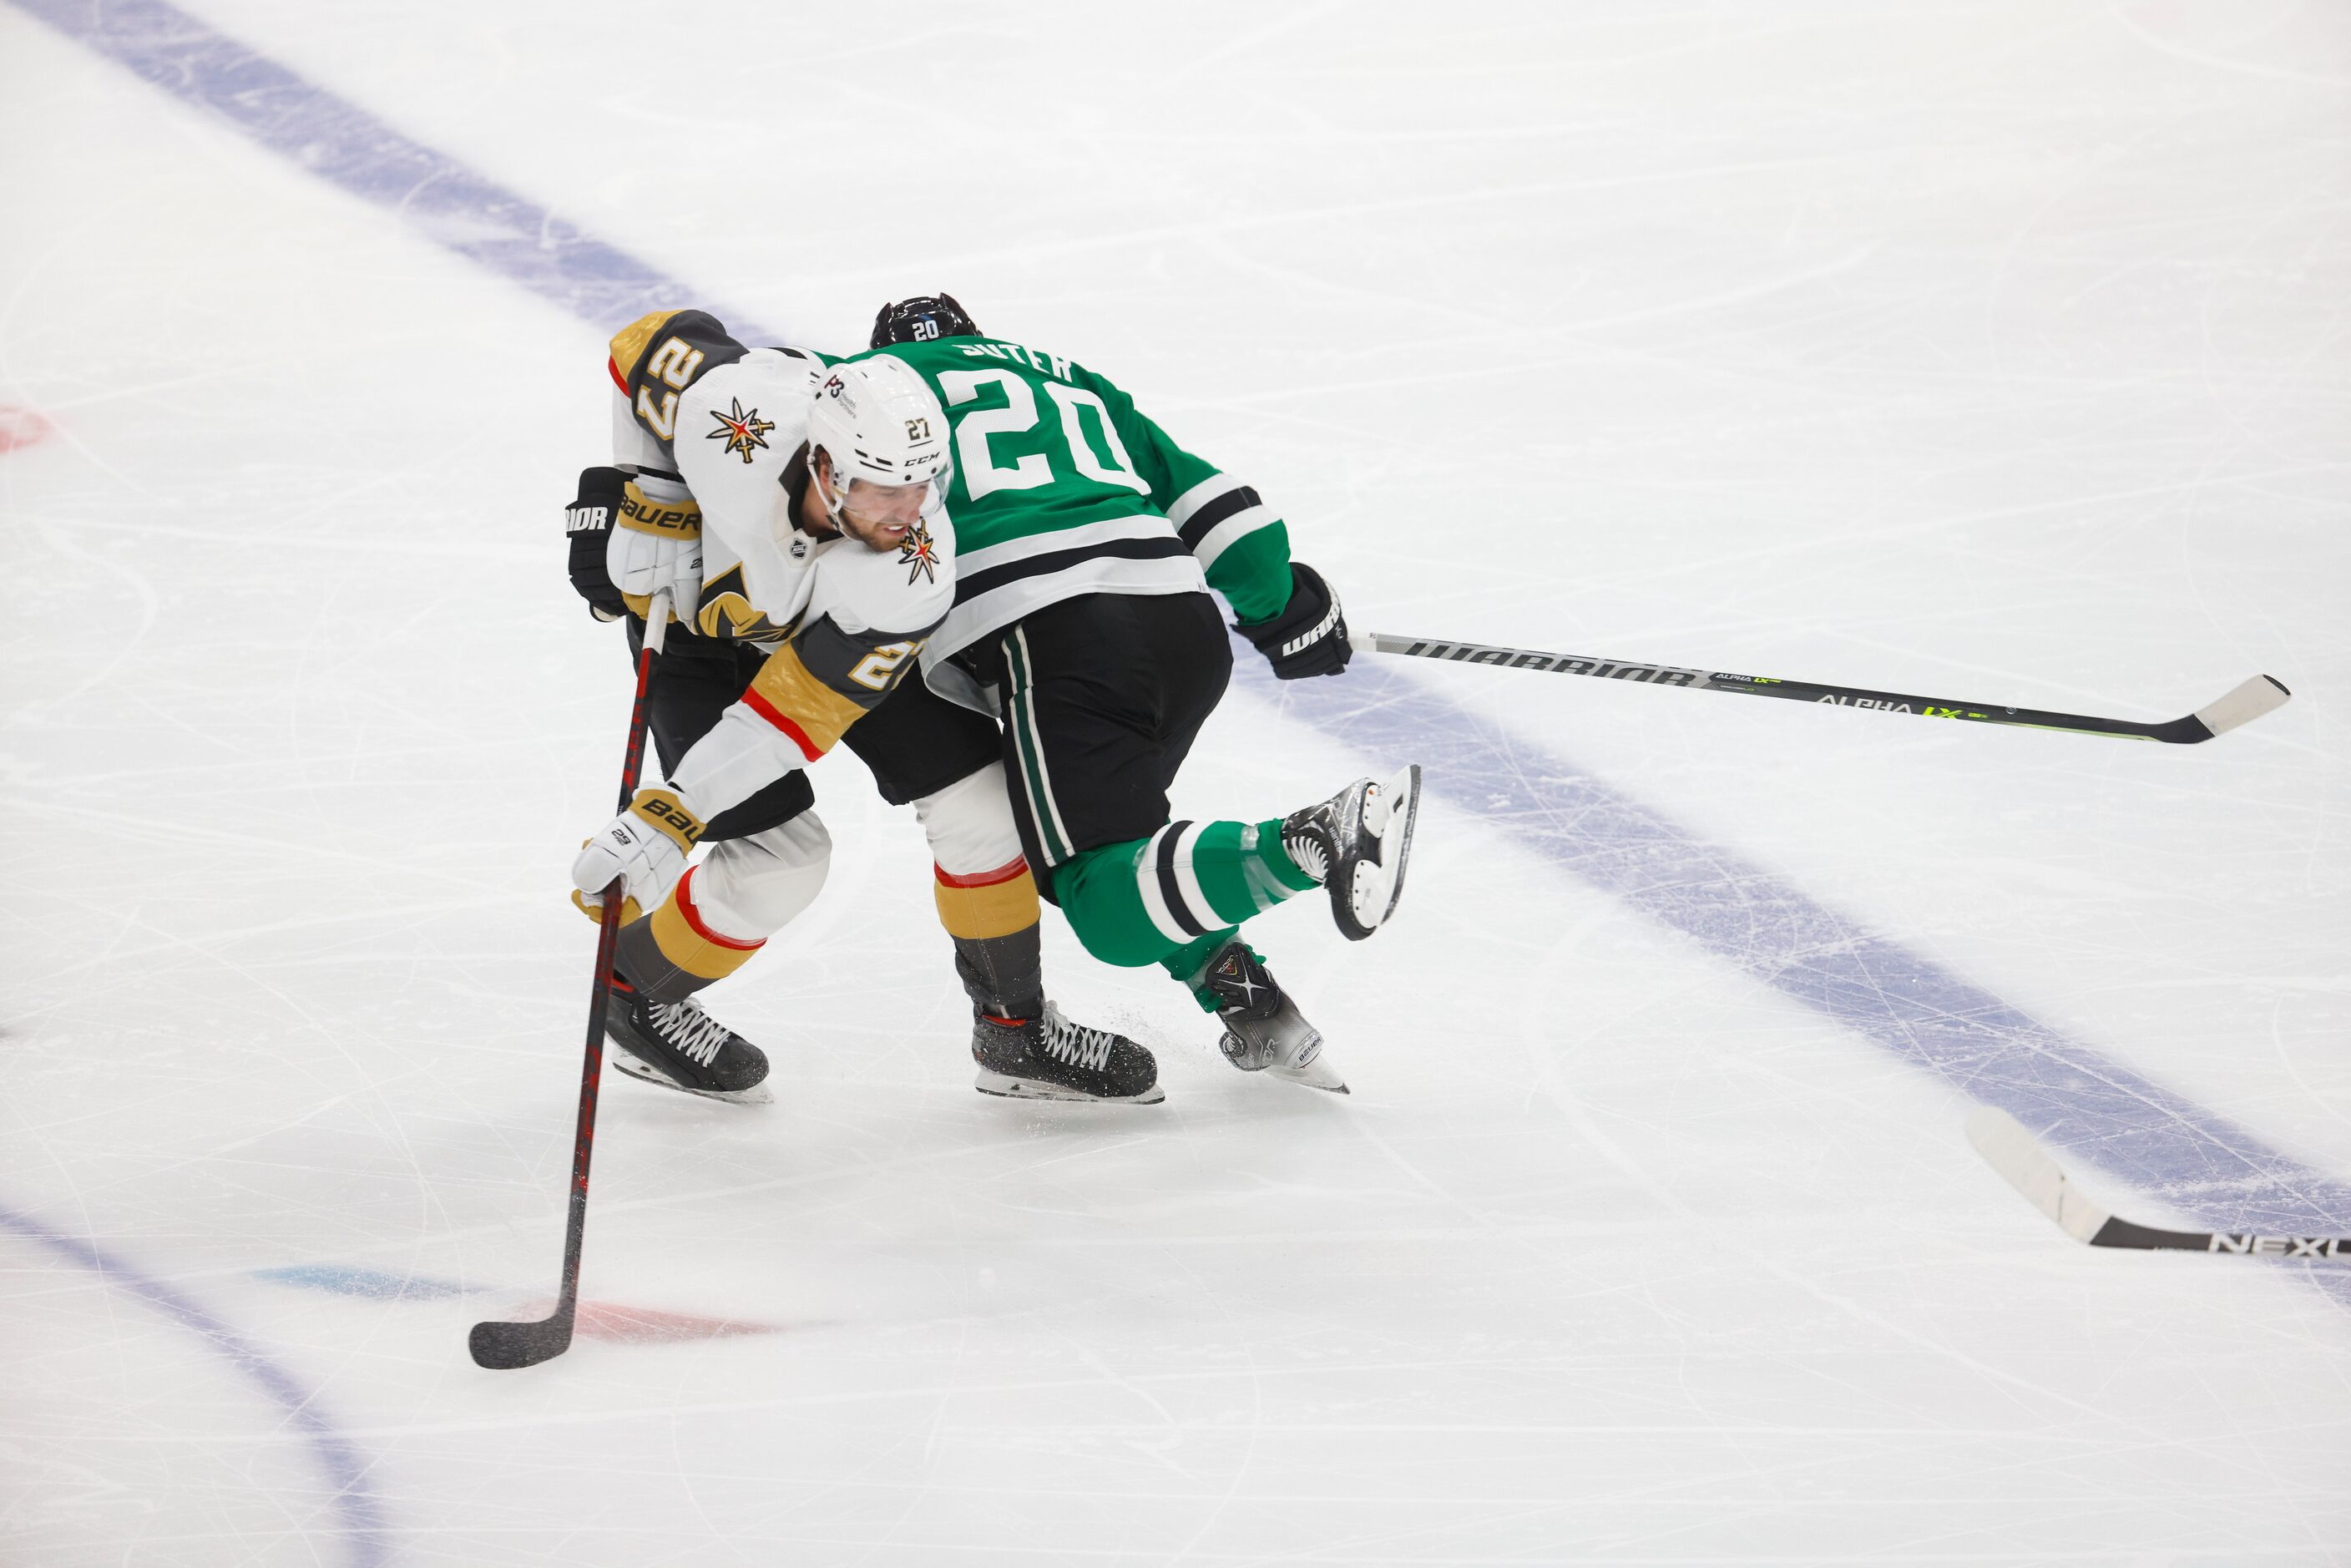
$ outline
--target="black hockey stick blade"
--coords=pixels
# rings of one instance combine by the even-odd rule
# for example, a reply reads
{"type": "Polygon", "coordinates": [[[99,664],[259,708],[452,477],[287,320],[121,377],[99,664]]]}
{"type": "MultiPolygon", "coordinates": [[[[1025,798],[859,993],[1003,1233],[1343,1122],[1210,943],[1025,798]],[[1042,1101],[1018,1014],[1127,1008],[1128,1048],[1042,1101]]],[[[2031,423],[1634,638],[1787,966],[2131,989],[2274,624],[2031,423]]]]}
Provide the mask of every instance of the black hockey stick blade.
{"type": "Polygon", "coordinates": [[[575,1313],[560,1307],[546,1320],[527,1322],[485,1321],[475,1323],[469,1334],[469,1347],[474,1362],[484,1369],[501,1370],[517,1369],[535,1365],[564,1354],[572,1341],[575,1313]]]}
{"type": "Polygon", "coordinates": [[[1442,639],[1417,638],[1358,631],[1349,638],[1355,650],[1766,697],[1878,712],[2182,744],[2200,743],[2276,709],[2292,695],[2283,684],[2265,674],[2252,677],[2207,706],[2176,719],[2155,724],[1831,685],[1597,657],[1555,653],[1442,639]]]}
{"type": "Polygon", "coordinates": [[[2143,1226],[2115,1216],[2083,1194],[2030,1133],[2006,1112],[1987,1105],[1971,1112],[1965,1125],[1970,1141],[1994,1170],[2069,1235],[2092,1246],[2142,1250],[2169,1250],[2305,1259],[2351,1260],[2351,1238],[2266,1236],[2256,1233],[2202,1233],[2168,1230],[2143,1226]]]}

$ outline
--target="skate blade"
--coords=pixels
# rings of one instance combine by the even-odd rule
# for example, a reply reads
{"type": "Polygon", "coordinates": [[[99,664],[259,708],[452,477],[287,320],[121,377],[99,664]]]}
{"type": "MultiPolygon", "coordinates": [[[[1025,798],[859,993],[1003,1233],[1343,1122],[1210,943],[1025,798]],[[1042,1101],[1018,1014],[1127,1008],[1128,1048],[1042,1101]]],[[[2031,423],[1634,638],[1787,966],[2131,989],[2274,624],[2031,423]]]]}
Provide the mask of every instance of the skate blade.
{"type": "Polygon", "coordinates": [[[1329,1062],[1327,1054],[1319,1052],[1311,1061],[1300,1067],[1270,1066],[1263,1070],[1267,1075],[1301,1085],[1339,1094],[1352,1094],[1349,1086],[1329,1062]]]}
{"type": "Polygon", "coordinates": [[[975,1078],[976,1092],[990,1096],[1025,1100],[1081,1103],[1130,1104],[1157,1104],[1165,1099],[1164,1088],[1155,1082],[1144,1092],[1129,1096],[1092,1095],[1062,1086],[1030,1078],[1018,1078],[982,1068],[975,1078]]]}
{"type": "Polygon", "coordinates": [[[742,1104],[765,1104],[773,1103],[773,1093],[764,1082],[740,1091],[721,1091],[699,1089],[684,1084],[624,1050],[615,1047],[608,1058],[617,1071],[643,1082],[699,1097],[742,1104]]]}
{"type": "MultiPolygon", "coordinates": [[[[1405,883],[1421,791],[1421,768],[1415,763],[1383,783],[1369,803],[1382,820],[1374,831],[1382,841],[1379,863],[1359,862],[1350,895],[1349,920],[1341,922],[1343,933],[1353,940],[1364,940],[1386,923],[1399,903],[1405,883]]],[[[1366,819],[1374,813],[1367,807],[1366,819]]]]}

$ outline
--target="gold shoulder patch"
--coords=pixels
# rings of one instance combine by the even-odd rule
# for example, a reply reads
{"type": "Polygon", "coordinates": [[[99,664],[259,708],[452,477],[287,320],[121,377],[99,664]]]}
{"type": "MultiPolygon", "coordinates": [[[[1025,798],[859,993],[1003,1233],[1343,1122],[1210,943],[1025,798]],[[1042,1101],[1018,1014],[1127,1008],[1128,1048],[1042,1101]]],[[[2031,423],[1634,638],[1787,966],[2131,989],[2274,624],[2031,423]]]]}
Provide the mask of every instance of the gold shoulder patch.
{"type": "Polygon", "coordinates": [[[617,376],[625,379],[632,375],[651,340],[669,320],[683,312],[676,310],[664,310],[645,315],[615,335],[610,341],[611,359],[617,376]]]}

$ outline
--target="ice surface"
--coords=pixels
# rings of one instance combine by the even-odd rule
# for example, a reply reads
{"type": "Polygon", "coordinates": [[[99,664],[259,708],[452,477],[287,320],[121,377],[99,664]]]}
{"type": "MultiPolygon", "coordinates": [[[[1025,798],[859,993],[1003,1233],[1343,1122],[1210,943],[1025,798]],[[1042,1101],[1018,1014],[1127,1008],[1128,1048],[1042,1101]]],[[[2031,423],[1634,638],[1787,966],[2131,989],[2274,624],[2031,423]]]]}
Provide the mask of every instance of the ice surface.
{"type": "Polygon", "coordinates": [[[448,160],[401,188],[343,185],[331,139],[271,151],[299,105],[251,78],[241,127],[0,5],[0,178],[12,242],[0,256],[0,765],[11,897],[0,943],[0,1560],[30,1563],[2330,1563],[2351,1525],[2351,1298],[2284,1266],[2091,1253],[2015,1198],[1960,1134],[1970,1100],[2030,1092],[2102,1199],[2147,1222],[2283,1209],[2351,1225],[2346,883],[2351,270],[2351,17],[2292,4],[1657,5],[835,10],[219,0],[166,41],[214,27],[448,160]],[[993,329],[1102,368],[1191,445],[1256,481],[1364,627],[2165,719],[2266,670],[2295,700],[2207,746],[2163,748],[1387,660],[1308,690],[1243,682],[1179,783],[1179,814],[1270,816],[1405,759],[1430,770],[1410,889],[1393,930],[1348,945],[1308,900],[1264,922],[1260,946],[1329,1038],[1351,1099],[1240,1078],[1164,977],[1094,967],[1049,922],[1055,994],[1158,1050],[1170,1099],[1154,1110],[1006,1104],[975,1096],[920,836],[844,757],[817,777],[838,856],[818,906],[712,1004],[776,1056],[777,1104],[747,1111],[607,1081],[579,1345],[549,1367],[494,1376],[465,1358],[470,1322],[536,1309],[553,1288],[590,931],[559,897],[568,852],[609,808],[628,695],[626,658],[563,585],[555,515],[606,429],[600,327],[496,267],[597,242],[768,329],[847,347],[885,296],[947,287],[993,329]]]}

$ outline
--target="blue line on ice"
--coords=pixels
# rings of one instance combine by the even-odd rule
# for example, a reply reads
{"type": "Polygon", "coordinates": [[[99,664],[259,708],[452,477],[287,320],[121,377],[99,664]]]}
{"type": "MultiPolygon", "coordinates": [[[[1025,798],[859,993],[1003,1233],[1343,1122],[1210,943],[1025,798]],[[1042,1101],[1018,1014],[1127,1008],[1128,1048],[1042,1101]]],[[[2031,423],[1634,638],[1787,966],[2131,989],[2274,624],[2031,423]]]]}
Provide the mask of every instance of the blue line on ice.
{"type": "MultiPolygon", "coordinates": [[[[2351,1186],[2301,1164],[2252,1134],[2046,1025],[1923,955],[1866,928],[1493,721],[1455,706],[1430,685],[1364,656],[1340,681],[1280,685],[1255,658],[1235,661],[1242,684],[1371,755],[1394,762],[1433,754],[1446,758],[1427,778],[1455,808],[1495,824],[1543,857],[1691,939],[1716,957],[1937,1075],[1970,1098],[2002,1108],[2050,1141],[2216,1229],[2305,1232],[2351,1229],[2351,1186]]],[[[2304,1264],[2346,1304],[2351,1304],[2351,1272],[2304,1264]]]]}
{"type": "Polygon", "coordinates": [[[308,1443],[326,1473],[341,1532],[350,1547],[350,1561],[360,1568],[374,1568],[390,1562],[390,1542],[366,1463],[353,1445],[318,1411],[316,1395],[235,1330],[166,1284],[132,1268],[85,1240],[64,1235],[21,1213],[0,1207],[0,1225],[99,1276],[108,1284],[124,1291],[203,1339],[267,1395],[308,1443]]]}
{"type": "Polygon", "coordinates": [[[271,1282],[372,1300],[409,1301],[444,1298],[469,1293],[470,1287],[444,1280],[401,1275],[359,1266],[330,1264],[309,1264],[253,1270],[253,1277],[271,1282]]]}
{"type": "MultiPolygon", "coordinates": [[[[1365,659],[1341,683],[1279,690],[1292,713],[1384,758],[1441,754],[1449,759],[1431,779],[1458,809],[1495,822],[1567,871],[1687,936],[1714,956],[1985,1102],[2006,1108],[2038,1133],[2215,1229],[2341,1229],[2351,1220],[2351,1185],[2330,1178],[1887,937],[1859,929],[1833,910],[1497,725],[1450,705],[1432,685],[1365,659]],[[1457,794],[1447,780],[1478,781],[1457,794]]],[[[693,291],[159,0],[14,0],[24,9],[348,192],[391,209],[430,238],[609,330],[649,308],[698,299],[693,291]]],[[[1242,660],[1243,682],[1264,695],[1278,693],[1252,659],[1242,660]]],[[[2351,1302],[2351,1274],[2318,1270],[2338,1298],[2351,1302]]],[[[747,336],[782,340],[746,323],[747,336]]]]}
{"type": "Polygon", "coordinates": [[[677,297],[677,285],[643,262],[590,235],[435,150],[424,146],[188,14],[159,0],[15,0],[20,7],[175,97],[225,119],[243,133],[348,193],[390,209],[433,241],[593,320],[622,324],[677,297]]]}

